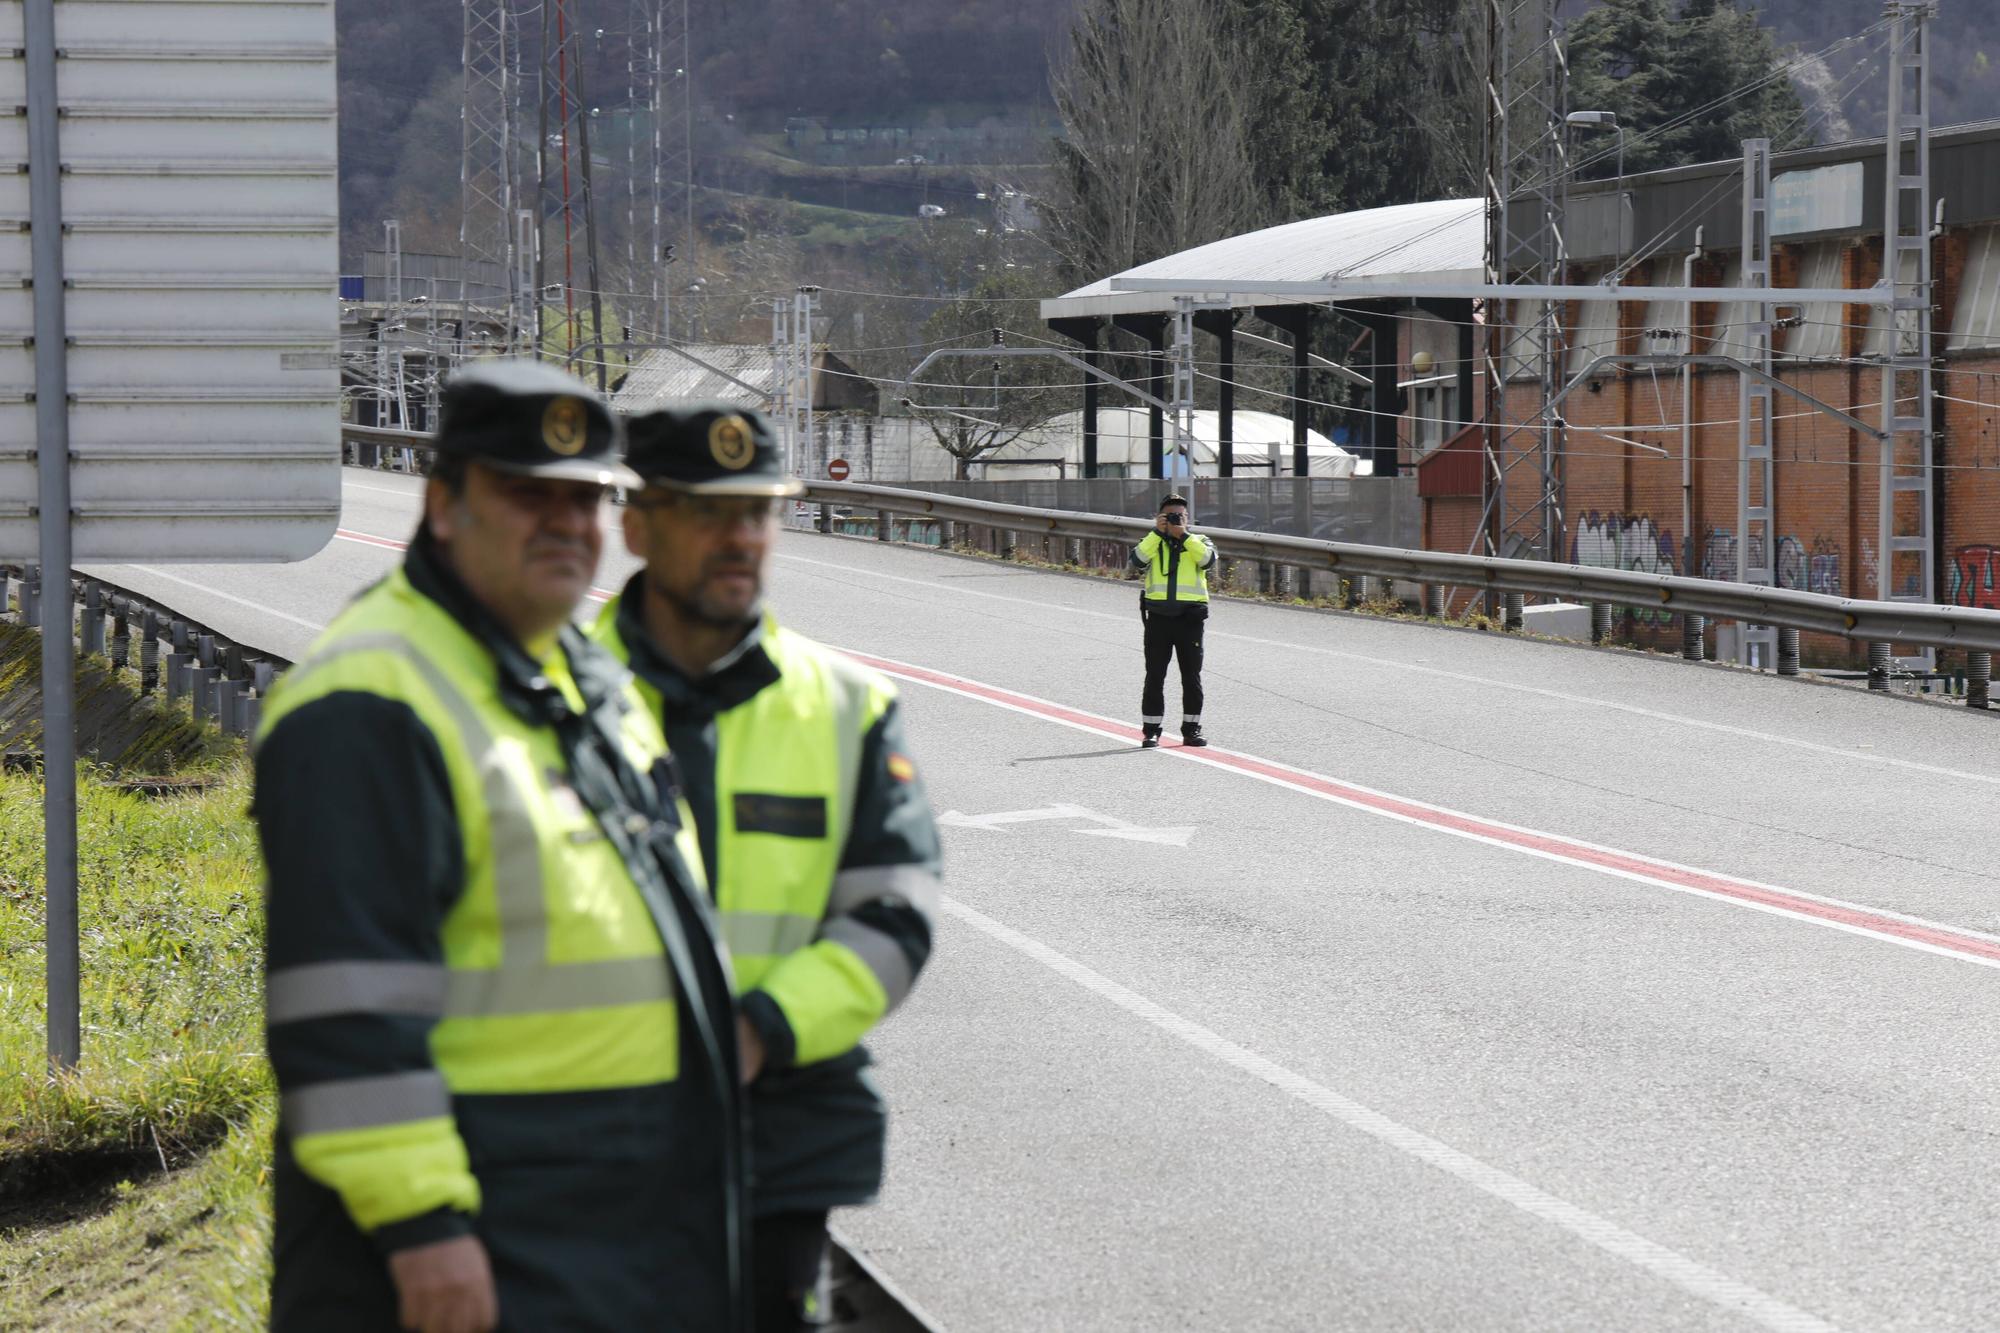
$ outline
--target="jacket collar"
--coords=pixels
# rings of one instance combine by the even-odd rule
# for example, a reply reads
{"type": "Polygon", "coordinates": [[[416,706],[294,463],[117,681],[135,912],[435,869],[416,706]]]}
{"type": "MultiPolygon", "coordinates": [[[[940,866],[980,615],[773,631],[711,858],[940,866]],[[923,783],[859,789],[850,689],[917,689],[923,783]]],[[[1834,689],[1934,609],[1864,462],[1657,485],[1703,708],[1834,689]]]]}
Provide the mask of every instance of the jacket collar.
{"type": "Polygon", "coordinates": [[[632,670],[659,693],[667,709],[719,713],[741,705],[780,680],[782,673],[767,649],[769,636],[776,626],[769,613],[747,627],[740,641],[699,678],[691,678],[652,643],[644,624],[645,573],[643,569],[629,580],[621,594],[616,615],[616,630],[627,649],[632,670]]]}
{"type": "MultiPolygon", "coordinates": [[[[415,591],[435,603],[481,645],[494,660],[499,697],[510,710],[527,720],[548,724],[574,711],[560,688],[550,679],[548,663],[535,659],[474,596],[445,559],[427,525],[420,528],[408,551],[404,565],[405,576],[415,591]]],[[[604,670],[584,647],[585,641],[574,626],[566,625],[557,633],[557,648],[552,652],[570,672],[589,712],[616,690],[617,673],[604,670]]]]}

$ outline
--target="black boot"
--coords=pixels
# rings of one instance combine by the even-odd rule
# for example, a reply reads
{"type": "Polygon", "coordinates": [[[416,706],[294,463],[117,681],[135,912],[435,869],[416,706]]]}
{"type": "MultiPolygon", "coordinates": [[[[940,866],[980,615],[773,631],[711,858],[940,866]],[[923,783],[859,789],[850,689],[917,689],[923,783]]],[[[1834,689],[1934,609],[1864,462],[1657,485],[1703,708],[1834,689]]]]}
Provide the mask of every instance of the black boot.
{"type": "Polygon", "coordinates": [[[1143,724],[1141,748],[1157,748],[1160,744],[1163,731],[1163,726],[1159,724],[1143,724]]]}
{"type": "Polygon", "coordinates": [[[1184,721],[1181,733],[1183,745],[1189,747],[1206,747],[1209,743],[1203,734],[1201,724],[1197,721],[1184,721]]]}

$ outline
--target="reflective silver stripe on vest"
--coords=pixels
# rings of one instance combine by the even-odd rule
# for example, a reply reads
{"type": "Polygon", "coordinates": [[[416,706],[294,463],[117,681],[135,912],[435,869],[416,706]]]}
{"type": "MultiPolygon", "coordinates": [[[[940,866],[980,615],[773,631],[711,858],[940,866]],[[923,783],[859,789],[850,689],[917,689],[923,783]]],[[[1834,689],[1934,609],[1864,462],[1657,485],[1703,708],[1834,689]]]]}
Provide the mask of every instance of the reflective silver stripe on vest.
{"type": "Polygon", "coordinates": [[[859,666],[838,658],[830,663],[837,765],[839,826],[828,830],[836,853],[844,846],[853,824],[859,784],[862,749],[867,733],[867,710],[872,692],[870,681],[859,666]]]}
{"type": "Polygon", "coordinates": [[[721,913],[721,932],[731,954],[744,956],[763,955],[786,955],[810,945],[819,933],[820,921],[810,916],[736,911],[721,913]]]}
{"type": "Polygon", "coordinates": [[[523,792],[496,750],[488,748],[478,766],[488,813],[487,821],[494,890],[501,931],[503,965],[521,964],[533,967],[547,958],[547,906],[544,894],[540,839],[523,792]]]}
{"type": "Polygon", "coordinates": [[[887,997],[887,1008],[892,1011],[910,992],[914,979],[908,956],[898,944],[888,936],[852,919],[843,918],[828,922],[821,934],[822,939],[840,944],[854,952],[876,977],[887,997]]]}
{"type": "Polygon", "coordinates": [[[270,972],[266,986],[266,1023],[274,1025],[353,1013],[401,1014],[436,1017],[444,1013],[447,970],[440,964],[398,961],[356,961],[304,964],[270,972]]]}
{"type": "Polygon", "coordinates": [[[928,921],[935,921],[941,896],[941,883],[938,876],[921,865],[903,864],[890,866],[843,869],[834,879],[828,904],[828,916],[846,915],[870,902],[885,901],[907,905],[917,911],[928,921]]]}
{"type": "Polygon", "coordinates": [[[288,1131],[294,1136],[358,1130],[450,1115],[450,1096],[441,1074],[427,1070],[381,1076],[324,1082],[297,1088],[282,1095],[282,1111],[288,1131]]]}
{"type": "Polygon", "coordinates": [[[438,1012],[457,1018],[647,1003],[673,997],[670,969],[664,956],[562,964],[548,963],[548,924],[540,841],[523,792],[499,754],[492,734],[471,704],[437,665],[404,635],[377,632],[344,639],[293,669],[298,677],[341,657],[364,652],[386,652],[400,657],[415,668],[460,729],[462,742],[478,770],[487,809],[492,876],[502,938],[500,969],[446,969],[438,1012]]]}
{"type": "Polygon", "coordinates": [[[670,1000],[675,995],[670,971],[660,956],[573,963],[508,964],[496,969],[453,969],[447,977],[445,1009],[453,1017],[481,1017],[620,1006],[670,1000]]]}

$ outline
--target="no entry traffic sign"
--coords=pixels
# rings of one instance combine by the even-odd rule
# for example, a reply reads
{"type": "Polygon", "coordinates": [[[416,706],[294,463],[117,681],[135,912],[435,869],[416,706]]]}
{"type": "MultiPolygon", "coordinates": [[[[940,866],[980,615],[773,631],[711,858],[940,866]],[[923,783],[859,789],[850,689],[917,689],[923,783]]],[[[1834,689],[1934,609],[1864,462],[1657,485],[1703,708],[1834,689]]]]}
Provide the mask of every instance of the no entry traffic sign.
{"type": "Polygon", "coordinates": [[[833,458],[828,465],[828,474],[830,479],[834,481],[844,481],[850,476],[850,466],[844,458],[833,458]]]}

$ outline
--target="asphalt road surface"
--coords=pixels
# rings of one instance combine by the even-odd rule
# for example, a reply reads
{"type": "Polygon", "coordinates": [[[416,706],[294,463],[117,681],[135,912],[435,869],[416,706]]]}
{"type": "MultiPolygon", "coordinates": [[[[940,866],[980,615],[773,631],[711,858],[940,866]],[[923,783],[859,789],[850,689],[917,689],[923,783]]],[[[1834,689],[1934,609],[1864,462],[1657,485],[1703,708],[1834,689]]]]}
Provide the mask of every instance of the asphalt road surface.
{"type": "MultiPolygon", "coordinates": [[[[1985,1329],[2000,1323],[2000,1023],[2000,914],[1993,718],[1768,677],[1482,634],[1233,603],[1218,603],[1208,634],[1209,752],[1135,749],[1141,647],[1134,587],[809,534],[787,534],[774,564],[771,603],[788,623],[900,674],[917,757],[946,826],[948,897],[937,956],[915,994],[872,1043],[894,1111],[891,1177],[881,1205],[840,1219],[847,1236],[953,1333],[985,1329],[1985,1329]]],[[[107,567],[97,571],[251,643],[294,657],[355,590],[392,566],[415,518],[414,479],[350,471],[342,536],[311,562],[284,567],[107,567]]],[[[614,535],[599,587],[614,590],[631,567],[614,535]]]]}

